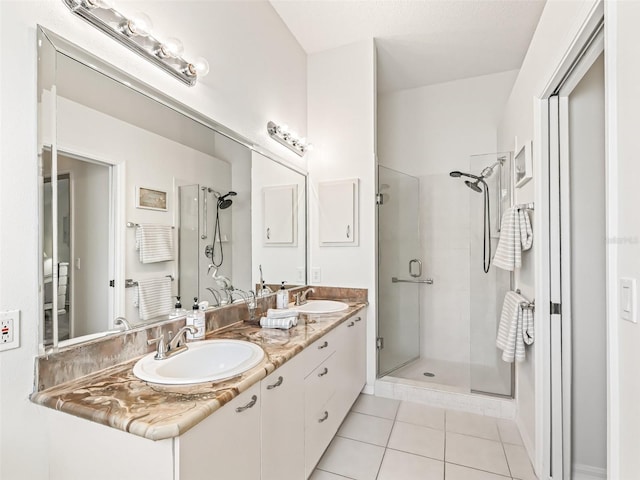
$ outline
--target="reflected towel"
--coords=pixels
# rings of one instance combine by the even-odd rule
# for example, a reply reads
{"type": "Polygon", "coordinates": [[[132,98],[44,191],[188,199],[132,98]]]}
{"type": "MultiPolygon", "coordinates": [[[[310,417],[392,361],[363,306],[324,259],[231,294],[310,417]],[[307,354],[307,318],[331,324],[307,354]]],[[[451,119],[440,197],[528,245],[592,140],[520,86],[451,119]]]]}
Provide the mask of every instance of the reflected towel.
{"type": "Polygon", "coordinates": [[[143,280],[138,280],[139,316],[141,320],[148,320],[163,315],[167,315],[173,310],[172,301],[172,292],[171,277],[164,276],[155,278],[143,280]]]}
{"type": "Polygon", "coordinates": [[[262,328],[289,329],[297,325],[297,316],[294,317],[276,318],[261,317],[260,324],[262,328]]]}
{"type": "Polygon", "coordinates": [[[529,309],[520,307],[522,303],[528,303],[528,301],[518,293],[510,291],[505,296],[498,332],[496,343],[497,347],[503,350],[502,359],[506,362],[520,361],[525,361],[525,345],[531,345],[534,340],[534,322],[533,311],[529,309]]]}
{"type": "Polygon", "coordinates": [[[533,238],[533,234],[529,217],[526,209],[508,208],[502,219],[500,237],[493,261],[495,266],[505,270],[512,271],[516,268],[521,268],[521,252],[531,249],[533,238]]]}
{"type": "Polygon", "coordinates": [[[173,230],[172,226],[151,224],[139,224],[136,229],[136,248],[139,252],[139,258],[141,263],[152,263],[164,261],[170,261],[174,259],[173,246],[173,230]]]}

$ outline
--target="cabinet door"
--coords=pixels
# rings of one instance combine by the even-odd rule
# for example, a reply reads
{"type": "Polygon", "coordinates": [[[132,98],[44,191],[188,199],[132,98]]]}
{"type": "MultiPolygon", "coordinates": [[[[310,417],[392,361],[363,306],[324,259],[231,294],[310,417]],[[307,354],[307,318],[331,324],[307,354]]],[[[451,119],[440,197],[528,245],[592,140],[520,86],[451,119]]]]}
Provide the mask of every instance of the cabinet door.
{"type": "Polygon", "coordinates": [[[261,382],[262,462],[262,480],[302,480],[304,473],[304,411],[303,406],[304,398],[303,365],[297,358],[293,358],[275,371],[261,382]]]}
{"type": "Polygon", "coordinates": [[[340,372],[336,394],[339,400],[336,405],[337,413],[345,415],[357,398],[366,381],[366,312],[363,310],[340,325],[337,330],[340,334],[340,342],[338,349],[339,361],[344,367],[340,372]]]}
{"type": "Polygon", "coordinates": [[[358,183],[357,179],[326,182],[321,182],[318,187],[320,227],[320,244],[347,244],[358,245],[358,183]]]}
{"type": "Polygon", "coordinates": [[[282,186],[263,187],[263,214],[264,222],[263,241],[265,245],[284,245],[295,246],[297,238],[297,185],[286,185],[282,186]]]}
{"type": "Polygon", "coordinates": [[[177,461],[178,480],[256,480],[260,478],[260,384],[256,384],[201,422],[176,440],[176,455],[177,461]]]}

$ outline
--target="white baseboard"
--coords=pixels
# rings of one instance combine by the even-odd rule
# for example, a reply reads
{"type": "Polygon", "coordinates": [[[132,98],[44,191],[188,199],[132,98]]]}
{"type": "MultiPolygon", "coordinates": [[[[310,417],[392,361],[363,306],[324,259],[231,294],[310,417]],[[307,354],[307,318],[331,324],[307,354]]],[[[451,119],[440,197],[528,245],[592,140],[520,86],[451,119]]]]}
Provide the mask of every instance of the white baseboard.
{"type": "Polygon", "coordinates": [[[607,478],[607,471],[603,468],[590,466],[588,465],[574,464],[572,468],[572,480],[599,480],[607,478]]]}

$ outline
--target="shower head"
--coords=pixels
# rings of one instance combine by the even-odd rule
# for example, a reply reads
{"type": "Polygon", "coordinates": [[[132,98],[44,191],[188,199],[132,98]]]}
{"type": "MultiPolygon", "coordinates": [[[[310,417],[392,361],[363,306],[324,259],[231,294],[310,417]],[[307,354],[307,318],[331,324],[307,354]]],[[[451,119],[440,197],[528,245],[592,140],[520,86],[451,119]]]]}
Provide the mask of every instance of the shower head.
{"type": "Polygon", "coordinates": [[[475,182],[467,181],[465,181],[465,185],[474,191],[480,193],[482,192],[482,188],[479,185],[479,181],[481,180],[476,180],[475,182]]]}
{"type": "Polygon", "coordinates": [[[452,177],[457,178],[462,176],[462,172],[458,171],[453,171],[448,174],[452,177]]]}
{"type": "Polygon", "coordinates": [[[457,171],[453,171],[448,174],[452,177],[456,178],[464,176],[464,177],[471,178],[475,180],[479,180],[481,177],[468,173],[457,171]]]}
{"type": "Polygon", "coordinates": [[[223,195],[218,198],[217,203],[218,208],[222,209],[226,209],[230,207],[232,204],[232,200],[226,197],[235,196],[238,194],[234,191],[229,191],[227,194],[223,195]]]}

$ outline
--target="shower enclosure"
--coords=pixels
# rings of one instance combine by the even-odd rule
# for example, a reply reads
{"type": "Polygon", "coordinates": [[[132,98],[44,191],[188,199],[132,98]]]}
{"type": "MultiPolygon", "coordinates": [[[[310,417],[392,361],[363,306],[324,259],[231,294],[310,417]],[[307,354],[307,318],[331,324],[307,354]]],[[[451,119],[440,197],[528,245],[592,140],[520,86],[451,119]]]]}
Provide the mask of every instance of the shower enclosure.
{"type": "Polygon", "coordinates": [[[179,278],[178,289],[184,307],[188,309],[194,296],[214,304],[219,300],[207,288],[216,286],[211,274],[217,269],[217,274],[232,278],[231,232],[232,225],[231,208],[232,200],[229,196],[235,196],[235,191],[223,195],[213,188],[199,184],[179,186],[179,278]]]}
{"type": "Polygon", "coordinates": [[[503,362],[495,345],[496,335],[503,297],[511,285],[511,274],[495,268],[490,262],[499,238],[501,215],[511,204],[511,153],[497,153],[470,156],[468,167],[462,171],[413,177],[379,165],[378,174],[378,366],[378,376],[406,384],[464,393],[482,393],[507,397],[513,394],[513,365],[503,362]]]}

